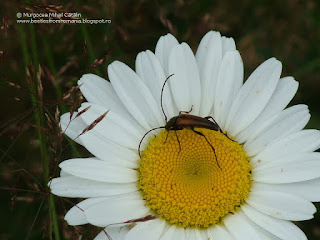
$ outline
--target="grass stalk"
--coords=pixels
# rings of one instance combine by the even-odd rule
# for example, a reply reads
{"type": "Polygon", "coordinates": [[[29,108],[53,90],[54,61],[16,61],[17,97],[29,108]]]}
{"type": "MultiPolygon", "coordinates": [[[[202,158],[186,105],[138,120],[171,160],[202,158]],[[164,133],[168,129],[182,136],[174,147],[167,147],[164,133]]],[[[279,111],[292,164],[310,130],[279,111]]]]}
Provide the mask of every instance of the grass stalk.
{"type": "MultiPolygon", "coordinates": [[[[40,127],[44,126],[44,119],[42,103],[37,101],[36,94],[37,90],[36,85],[34,79],[31,79],[31,83],[32,84],[28,85],[31,102],[34,109],[34,119],[36,126],[40,127]]],[[[46,186],[49,180],[49,165],[47,148],[44,134],[40,129],[36,129],[36,133],[38,138],[40,142],[40,156],[42,160],[43,170],[43,176],[44,186],[46,186]]],[[[49,238],[52,239],[52,232],[53,230],[55,240],[60,240],[60,236],[54,202],[54,198],[52,194],[49,194],[48,199],[50,221],[49,232],[49,238]]],[[[28,51],[25,34],[22,25],[18,24],[17,29],[19,34],[21,47],[25,66],[25,69],[27,69],[30,57],[28,51]]],[[[33,24],[29,24],[29,32],[30,36],[32,57],[33,65],[36,71],[38,71],[38,60],[36,44],[36,38],[33,24]]]]}
{"type": "MultiPolygon", "coordinates": [[[[45,54],[47,59],[48,67],[50,71],[50,72],[54,77],[56,74],[56,70],[54,62],[54,58],[50,47],[49,47],[47,39],[44,37],[42,37],[42,45],[44,46],[45,54]]],[[[62,92],[59,84],[57,80],[56,82],[56,78],[54,78],[55,82],[55,87],[54,85],[55,91],[55,93],[58,101],[62,96],[62,92]]],[[[75,143],[72,141],[70,141],[70,145],[72,154],[72,157],[75,158],[79,157],[79,154],[77,150],[76,151],[75,143]]],[[[67,112],[67,108],[63,101],[59,105],[59,107],[62,113],[63,113],[67,112]]]]}
{"type": "MultiPolygon", "coordinates": [[[[80,24],[81,26],[82,36],[83,34],[85,41],[86,39],[87,47],[87,51],[89,58],[90,64],[92,64],[96,59],[94,52],[94,51],[90,36],[88,33],[86,26],[86,24],[80,24]]],[[[99,66],[95,68],[94,67],[94,71],[97,75],[102,76],[102,74],[99,68],[99,66]]]]}

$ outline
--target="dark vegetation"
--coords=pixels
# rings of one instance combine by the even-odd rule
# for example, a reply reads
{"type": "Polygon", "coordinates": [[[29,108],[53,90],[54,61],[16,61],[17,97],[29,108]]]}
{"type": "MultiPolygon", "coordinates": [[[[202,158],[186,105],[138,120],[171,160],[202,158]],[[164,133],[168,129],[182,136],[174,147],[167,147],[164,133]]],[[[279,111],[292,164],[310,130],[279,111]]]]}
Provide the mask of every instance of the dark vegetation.
{"type": "MultiPolygon", "coordinates": [[[[47,183],[49,179],[58,175],[58,164],[62,160],[78,156],[89,156],[88,152],[77,144],[72,143],[59,132],[58,123],[59,115],[68,111],[74,111],[83,100],[77,88],[72,88],[83,74],[91,72],[107,79],[107,65],[115,60],[121,60],[134,69],[135,56],[141,51],[148,49],[154,51],[155,45],[160,36],[170,32],[176,36],[179,41],[186,41],[195,50],[203,35],[210,30],[220,31],[223,35],[233,37],[242,56],[247,77],[262,61],[274,56],[283,62],[283,76],[293,76],[301,84],[292,104],[304,103],[309,105],[312,116],[307,128],[320,128],[320,2],[315,0],[300,1],[296,0],[272,1],[263,0],[251,1],[247,0],[235,1],[186,1],[182,0],[170,1],[125,1],[50,1],[45,0],[15,1],[1,1],[0,3],[0,107],[0,160],[0,203],[1,207],[0,230],[0,239],[60,239],[79,239],[80,234],[85,239],[92,239],[100,230],[91,226],[70,227],[63,219],[66,212],[77,200],[54,197],[48,193],[47,183]],[[16,24],[17,12],[78,12],[86,19],[111,19],[111,24],[16,24]]],[[[310,239],[320,239],[319,212],[313,220],[297,223],[310,239]]]]}

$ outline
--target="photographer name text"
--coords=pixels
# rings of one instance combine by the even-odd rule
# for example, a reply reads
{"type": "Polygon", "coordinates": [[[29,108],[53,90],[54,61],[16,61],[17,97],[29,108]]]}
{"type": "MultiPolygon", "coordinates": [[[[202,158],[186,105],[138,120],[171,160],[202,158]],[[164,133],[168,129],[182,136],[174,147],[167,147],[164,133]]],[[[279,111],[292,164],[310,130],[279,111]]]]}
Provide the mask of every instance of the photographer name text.
{"type": "Polygon", "coordinates": [[[58,13],[60,12],[44,13],[33,13],[23,12],[20,17],[33,18],[51,18],[49,17],[56,18],[79,18],[81,17],[81,13],[75,12],[64,12],[58,13]]]}

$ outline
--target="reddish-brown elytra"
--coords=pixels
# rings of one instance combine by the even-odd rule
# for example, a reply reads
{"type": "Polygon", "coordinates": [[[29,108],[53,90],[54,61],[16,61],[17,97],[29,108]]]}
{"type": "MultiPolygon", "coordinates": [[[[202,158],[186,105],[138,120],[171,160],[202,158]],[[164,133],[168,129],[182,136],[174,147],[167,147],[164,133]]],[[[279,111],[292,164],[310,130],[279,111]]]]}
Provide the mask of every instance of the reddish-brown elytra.
{"type": "Polygon", "coordinates": [[[195,133],[199,135],[204,137],[207,142],[210,146],[214,153],[218,167],[221,168],[217,159],[216,153],[214,148],[208,140],[204,134],[194,129],[195,128],[203,128],[216,131],[219,131],[232,141],[227,135],[223,133],[221,129],[215,120],[210,116],[205,117],[201,117],[189,114],[192,110],[192,106],[190,111],[180,111],[178,116],[172,117],[168,122],[167,117],[164,111],[163,106],[162,100],[164,87],[170,77],[175,74],[170,74],[172,75],[168,76],[163,85],[161,92],[161,108],[163,113],[165,117],[166,125],[160,127],[154,128],[146,132],[142,138],[139,144],[138,151],[141,159],[140,147],[143,140],[149,132],[155,130],[165,128],[168,132],[166,139],[167,140],[170,130],[173,130],[175,132],[177,140],[179,144],[180,152],[181,150],[180,142],[176,131],[186,129],[191,129],[195,133]],[[208,120],[211,119],[212,121],[208,120]]]}

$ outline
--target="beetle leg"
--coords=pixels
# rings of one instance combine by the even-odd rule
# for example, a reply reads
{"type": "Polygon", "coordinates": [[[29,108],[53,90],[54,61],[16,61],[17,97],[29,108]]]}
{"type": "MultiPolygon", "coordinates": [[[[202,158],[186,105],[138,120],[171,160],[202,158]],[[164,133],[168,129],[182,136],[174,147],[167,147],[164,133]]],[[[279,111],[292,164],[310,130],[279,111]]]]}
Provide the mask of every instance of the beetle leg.
{"type": "Polygon", "coordinates": [[[174,131],[179,145],[179,154],[181,151],[181,147],[179,139],[176,131],[174,131]]]}
{"type": "Polygon", "coordinates": [[[208,116],[204,118],[210,120],[208,119],[212,119],[213,122],[219,127],[219,131],[222,133],[223,133],[220,127],[213,117],[212,116],[208,116]]]}
{"type": "Polygon", "coordinates": [[[208,119],[212,119],[213,122],[219,127],[219,131],[223,134],[230,140],[234,142],[234,140],[228,137],[227,133],[224,133],[218,124],[212,116],[208,116],[204,118],[210,120],[208,119]]]}
{"type": "Polygon", "coordinates": [[[217,158],[216,153],[214,148],[203,133],[200,132],[195,130],[192,128],[191,130],[197,134],[204,137],[205,139],[212,149],[214,153],[218,167],[221,169],[219,170],[222,170],[220,166],[217,158]]]}
{"type": "Polygon", "coordinates": [[[169,132],[171,131],[168,131],[165,141],[163,144],[165,144],[168,138],[169,132]]]}
{"type": "Polygon", "coordinates": [[[179,111],[179,115],[181,115],[183,113],[188,114],[192,111],[193,107],[193,105],[192,105],[190,110],[188,111],[179,111]]]}
{"type": "Polygon", "coordinates": [[[234,142],[236,141],[234,140],[228,137],[230,136],[227,135],[227,131],[225,134],[222,132],[228,139],[234,142]]]}

